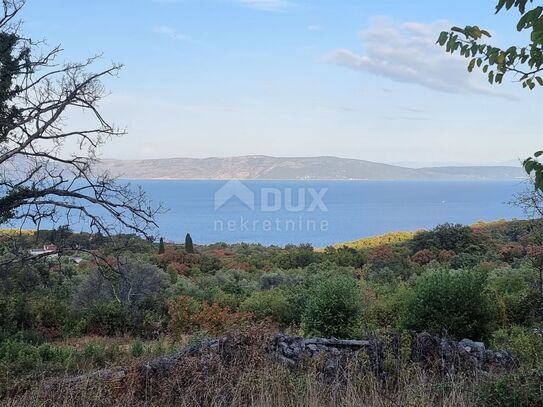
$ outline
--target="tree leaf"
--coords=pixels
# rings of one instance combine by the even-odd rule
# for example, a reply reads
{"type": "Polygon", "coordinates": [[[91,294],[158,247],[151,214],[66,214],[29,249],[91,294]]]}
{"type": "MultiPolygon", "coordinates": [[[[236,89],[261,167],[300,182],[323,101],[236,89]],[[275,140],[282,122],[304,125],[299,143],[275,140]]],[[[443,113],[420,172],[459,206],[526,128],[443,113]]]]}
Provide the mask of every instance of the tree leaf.
{"type": "Polygon", "coordinates": [[[444,31],[443,30],[440,35],[437,41],[437,42],[440,46],[444,46],[447,41],[448,37],[448,32],[444,31]]]}

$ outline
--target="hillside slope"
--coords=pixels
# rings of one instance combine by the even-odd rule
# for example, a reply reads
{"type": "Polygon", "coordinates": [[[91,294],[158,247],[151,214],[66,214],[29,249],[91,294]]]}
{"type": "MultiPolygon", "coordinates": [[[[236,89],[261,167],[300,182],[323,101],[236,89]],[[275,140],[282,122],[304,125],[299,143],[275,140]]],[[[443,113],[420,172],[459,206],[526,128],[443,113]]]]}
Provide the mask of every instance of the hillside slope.
{"type": "Polygon", "coordinates": [[[504,166],[486,167],[446,167],[414,169],[362,160],[331,157],[280,157],[258,156],[242,156],[223,158],[181,158],[138,160],[126,160],[104,159],[97,165],[100,171],[107,170],[116,176],[133,179],[293,179],[320,179],[343,180],[349,179],[370,180],[461,180],[470,179],[507,180],[523,178],[524,174],[521,168],[504,166]]]}

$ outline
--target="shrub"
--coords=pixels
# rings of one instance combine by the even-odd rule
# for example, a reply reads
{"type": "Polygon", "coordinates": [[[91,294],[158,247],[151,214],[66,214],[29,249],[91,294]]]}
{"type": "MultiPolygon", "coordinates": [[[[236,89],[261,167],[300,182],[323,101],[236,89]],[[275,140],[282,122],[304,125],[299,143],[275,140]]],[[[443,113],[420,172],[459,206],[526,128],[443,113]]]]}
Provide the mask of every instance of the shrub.
{"type": "Polygon", "coordinates": [[[324,252],[324,258],[333,262],[339,266],[344,267],[349,267],[360,268],[364,265],[365,261],[365,257],[362,252],[351,247],[343,246],[338,248],[332,247],[327,247],[324,252]]]}
{"type": "Polygon", "coordinates": [[[235,327],[241,328],[245,322],[249,320],[251,315],[247,313],[237,312],[233,312],[229,307],[222,307],[215,303],[210,305],[206,302],[204,302],[200,311],[195,315],[193,320],[199,325],[201,329],[212,335],[219,335],[235,327]]]}
{"type": "Polygon", "coordinates": [[[399,325],[403,310],[411,292],[410,288],[404,282],[395,287],[392,290],[388,289],[384,293],[382,289],[377,292],[366,287],[363,303],[364,304],[363,323],[365,328],[373,329],[380,327],[396,329],[399,325]]]}
{"type": "Polygon", "coordinates": [[[1,371],[9,371],[11,375],[26,374],[44,369],[46,366],[51,370],[62,370],[75,361],[75,351],[71,348],[60,346],[55,346],[48,344],[34,345],[16,340],[8,340],[0,343],[0,365],[1,371]]]}
{"type": "Polygon", "coordinates": [[[215,271],[220,270],[222,265],[220,259],[214,256],[202,255],[199,260],[199,261],[198,265],[201,272],[205,273],[209,273],[215,271]]]}
{"type": "Polygon", "coordinates": [[[155,266],[141,262],[135,259],[125,259],[116,269],[112,275],[105,275],[105,273],[97,269],[90,272],[82,281],[77,290],[74,301],[74,305],[78,308],[83,309],[91,307],[97,303],[114,299],[135,310],[152,301],[162,295],[169,279],[167,274],[155,266]]]}
{"type": "Polygon", "coordinates": [[[180,296],[178,297],[172,298],[167,301],[168,314],[170,319],[169,322],[169,328],[173,335],[180,337],[183,334],[189,333],[193,329],[194,317],[198,310],[198,303],[190,297],[186,296],[180,296]]]}
{"type": "Polygon", "coordinates": [[[477,235],[475,235],[470,227],[457,224],[456,225],[447,223],[445,224],[439,225],[430,231],[423,231],[416,234],[413,238],[410,243],[413,252],[417,252],[425,249],[436,250],[452,250],[458,253],[466,251],[469,247],[478,243],[477,235]]]}
{"type": "Polygon", "coordinates": [[[507,374],[499,376],[481,384],[477,389],[478,397],[478,405],[485,407],[520,407],[539,406],[543,405],[543,388],[540,383],[543,383],[543,369],[537,369],[507,374]]]}
{"type": "Polygon", "coordinates": [[[461,253],[454,256],[450,261],[450,266],[454,269],[458,270],[459,269],[467,269],[476,267],[480,263],[481,259],[480,255],[468,253],[461,253]]]}
{"type": "Polygon", "coordinates": [[[313,247],[308,244],[302,244],[298,246],[292,245],[288,245],[285,247],[285,251],[278,259],[278,266],[284,269],[288,269],[301,268],[306,267],[317,260],[317,255],[314,251],[313,247]]]}
{"type": "Polygon", "coordinates": [[[131,346],[131,353],[134,357],[138,357],[142,356],[145,350],[143,341],[138,337],[133,340],[131,346]]]}
{"type": "Polygon", "coordinates": [[[494,321],[496,313],[489,295],[485,290],[485,284],[486,278],[484,274],[471,271],[459,271],[441,270],[427,273],[420,277],[414,286],[413,293],[407,301],[403,322],[406,328],[422,331],[427,330],[440,334],[446,334],[457,339],[468,337],[474,339],[480,339],[486,337],[494,321]]]}
{"type": "Polygon", "coordinates": [[[510,263],[516,258],[522,257],[526,254],[524,247],[520,244],[516,242],[512,242],[504,245],[500,250],[500,254],[503,260],[510,263]]]}
{"type": "Polygon", "coordinates": [[[79,362],[89,367],[93,367],[94,368],[103,366],[114,363],[122,354],[118,345],[105,343],[101,341],[94,341],[87,344],[82,352],[79,356],[79,362]]]}
{"type": "Polygon", "coordinates": [[[411,255],[411,260],[415,263],[422,266],[427,264],[433,260],[434,256],[432,251],[428,249],[424,249],[417,252],[412,256],[411,255]]]}
{"type": "Polygon", "coordinates": [[[355,278],[341,275],[339,276],[327,276],[320,279],[309,290],[309,295],[304,312],[302,316],[302,327],[305,334],[328,337],[332,336],[340,338],[349,338],[356,334],[359,327],[360,319],[362,311],[361,292],[358,282],[355,278]]]}
{"type": "Polygon", "coordinates": [[[543,309],[543,302],[540,295],[534,288],[536,277],[534,272],[531,268],[524,267],[517,269],[505,268],[494,270],[490,273],[488,281],[488,287],[495,292],[504,307],[505,315],[507,322],[515,324],[524,324],[529,325],[542,320],[541,310],[543,309]]]}
{"type": "Polygon", "coordinates": [[[88,333],[113,336],[123,334],[129,331],[130,325],[130,317],[129,310],[124,306],[117,302],[113,301],[109,302],[98,303],[87,311],[86,318],[86,330],[88,333]]]}
{"type": "Polygon", "coordinates": [[[368,258],[368,261],[375,267],[380,268],[392,266],[396,265],[400,261],[398,252],[395,248],[389,245],[382,245],[372,249],[368,258]]]}
{"type": "Polygon", "coordinates": [[[128,331],[141,332],[145,311],[160,308],[163,302],[162,298],[165,293],[165,289],[169,279],[167,274],[155,266],[132,259],[126,259],[116,268],[116,272],[109,275],[96,269],[85,275],[77,287],[73,301],[74,309],[88,315],[92,324],[91,332],[106,334],[114,334],[123,333],[128,331]],[[100,328],[101,322],[107,325],[100,328]]]}
{"type": "Polygon", "coordinates": [[[535,367],[540,366],[543,362],[543,336],[539,334],[534,333],[533,330],[518,326],[513,326],[497,330],[492,334],[491,347],[498,349],[506,349],[512,351],[519,359],[522,366],[531,366],[535,367]]]}
{"type": "Polygon", "coordinates": [[[293,315],[294,311],[292,306],[289,302],[285,293],[282,289],[275,288],[267,291],[259,291],[255,292],[241,303],[241,310],[251,313],[255,318],[262,319],[268,317],[272,318],[274,321],[285,324],[293,323],[293,315]]]}
{"type": "Polygon", "coordinates": [[[274,272],[276,273],[267,273],[263,275],[262,276],[260,280],[260,288],[263,290],[268,290],[275,287],[282,285],[284,281],[284,275],[280,273],[274,272]]]}
{"type": "Polygon", "coordinates": [[[52,296],[48,297],[38,297],[29,301],[33,316],[34,321],[33,328],[46,338],[53,339],[62,336],[63,330],[68,314],[67,304],[63,303],[52,296]]]}

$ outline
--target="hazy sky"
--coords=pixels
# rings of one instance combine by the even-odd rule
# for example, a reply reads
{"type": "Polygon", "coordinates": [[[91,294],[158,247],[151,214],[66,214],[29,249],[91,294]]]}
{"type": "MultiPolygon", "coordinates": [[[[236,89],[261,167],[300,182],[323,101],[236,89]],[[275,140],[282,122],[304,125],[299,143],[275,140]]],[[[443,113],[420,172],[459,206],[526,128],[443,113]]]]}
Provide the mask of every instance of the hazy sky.
{"type": "Polygon", "coordinates": [[[426,0],[164,0],[29,0],[23,15],[26,32],[34,38],[45,38],[50,45],[62,44],[66,61],[80,60],[97,53],[103,53],[101,65],[113,61],[125,64],[120,77],[106,83],[112,93],[102,105],[106,117],[127,128],[128,135],[109,143],[102,156],[113,158],[199,157],[256,154],[283,156],[331,155],[385,162],[500,162],[526,156],[543,147],[542,126],[543,89],[527,92],[515,83],[492,88],[481,76],[466,73],[466,60],[446,54],[434,44],[440,31],[453,25],[479,24],[495,33],[493,40],[498,45],[522,44],[527,39],[513,30],[519,15],[512,12],[493,15],[496,0],[459,0],[452,2],[426,0]]]}

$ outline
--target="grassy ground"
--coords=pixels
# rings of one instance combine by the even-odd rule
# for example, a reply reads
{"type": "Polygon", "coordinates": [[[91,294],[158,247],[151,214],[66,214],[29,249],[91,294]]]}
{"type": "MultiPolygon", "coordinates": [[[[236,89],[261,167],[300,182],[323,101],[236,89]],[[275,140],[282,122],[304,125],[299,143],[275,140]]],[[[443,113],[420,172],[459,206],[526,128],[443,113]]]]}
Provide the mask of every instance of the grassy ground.
{"type": "MultiPolygon", "coordinates": [[[[356,359],[349,363],[333,377],[325,374],[323,368],[323,360],[313,359],[296,368],[290,368],[271,359],[266,351],[266,338],[269,332],[252,331],[238,335],[233,341],[231,346],[218,350],[207,350],[195,356],[183,359],[173,370],[166,373],[156,373],[151,377],[143,377],[138,368],[142,359],[126,356],[125,365],[129,373],[121,380],[86,380],[76,385],[48,380],[37,381],[26,391],[21,391],[3,399],[2,405],[11,407],[34,406],[63,406],[70,407],[105,406],[279,406],[315,406],[410,406],[423,407],[428,406],[459,407],[464,406],[533,405],[530,398],[525,402],[517,403],[518,399],[509,397],[515,393],[515,387],[508,387],[508,381],[495,385],[496,381],[508,377],[484,373],[469,376],[460,374],[441,375],[435,372],[425,372],[417,365],[406,360],[387,362],[384,376],[377,376],[366,368],[362,359],[356,359]],[[502,403],[504,396],[513,401],[508,404],[502,403]]],[[[522,394],[530,395],[534,393],[533,389],[523,388],[522,394]]],[[[85,349],[89,345],[79,341],[75,346],[85,349]]],[[[121,343],[119,349],[126,347],[127,343],[121,343]]]]}

